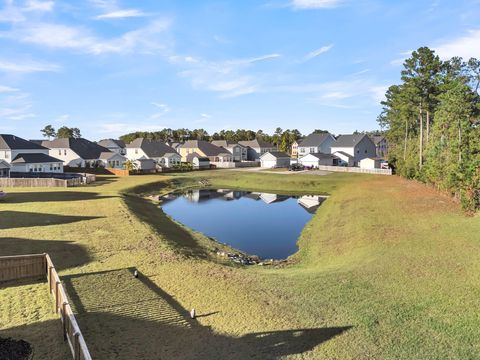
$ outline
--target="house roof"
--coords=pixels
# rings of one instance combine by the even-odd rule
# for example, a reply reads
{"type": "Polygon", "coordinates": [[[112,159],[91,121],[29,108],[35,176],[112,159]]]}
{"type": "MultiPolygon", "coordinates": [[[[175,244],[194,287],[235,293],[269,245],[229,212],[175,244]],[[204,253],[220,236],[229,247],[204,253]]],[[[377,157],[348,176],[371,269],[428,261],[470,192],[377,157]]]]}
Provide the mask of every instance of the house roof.
{"type": "Polygon", "coordinates": [[[278,151],[272,151],[274,152],[269,152],[265,153],[260,157],[262,157],[268,154],[272,155],[276,158],[290,158],[290,157],[287,153],[278,151]]]}
{"type": "Polygon", "coordinates": [[[8,168],[6,169],[10,168],[10,164],[9,163],[5,161],[0,159],[0,168],[3,169],[8,168]]]}
{"type": "Polygon", "coordinates": [[[114,148],[118,147],[121,148],[125,148],[125,144],[124,141],[115,139],[104,139],[99,141],[98,140],[97,144],[107,148],[114,148]]]}
{"type": "Polygon", "coordinates": [[[302,158],[307,156],[311,155],[319,159],[330,159],[334,157],[332,154],[318,153],[310,153],[303,156],[302,157],[302,158]]]}
{"type": "Polygon", "coordinates": [[[164,156],[167,154],[178,154],[174,149],[163,142],[159,140],[153,140],[142,138],[137,138],[125,146],[128,148],[138,148],[142,149],[147,156],[155,158],[164,156]]]}
{"type": "Polygon", "coordinates": [[[332,154],[335,155],[337,153],[341,154],[350,158],[353,158],[353,156],[345,152],[341,151],[336,151],[332,154]]]}
{"type": "Polygon", "coordinates": [[[226,147],[238,145],[241,146],[238,142],[223,140],[213,140],[211,143],[216,146],[222,147],[226,148],[226,147]]]}
{"type": "Polygon", "coordinates": [[[385,159],[381,157],[368,157],[366,158],[360,160],[360,161],[368,159],[369,160],[379,161],[383,161],[385,159]]]}
{"type": "Polygon", "coordinates": [[[385,137],[381,135],[377,135],[373,136],[370,136],[371,139],[375,144],[376,145],[381,142],[381,141],[385,139],[385,137]]]}
{"type": "Polygon", "coordinates": [[[231,155],[229,151],[222,147],[217,146],[210,143],[206,141],[200,140],[189,140],[184,143],[185,144],[180,145],[181,148],[196,148],[203,152],[206,156],[215,156],[223,154],[226,154],[231,155]]]}
{"type": "Polygon", "coordinates": [[[354,147],[365,137],[369,137],[365,134],[350,134],[348,135],[340,135],[332,145],[332,148],[337,147],[354,147]]]}
{"type": "Polygon", "coordinates": [[[276,147],[274,145],[267,142],[262,139],[253,139],[255,140],[245,141],[239,141],[238,143],[241,145],[253,148],[272,148],[276,147]]]}
{"type": "Polygon", "coordinates": [[[202,156],[195,152],[193,153],[191,153],[186,156],[186,160],[189,162],[193,161],[194,158],[198,158],[201,161],[209,161],[209,158],[207,157],[202,156]]]}
{"type": "Polygon", "coordinates": [[[67,148],[73,151],[81,158],[85,160],[94,160],[99,159],[101,152],[110,152],[110,150],[100,145],[83,138],[60,138],[50,141],[43,141],[42,145],[51,149],[56,149],[58,148],[63,149],[67,148]]]}
{"type": "Polygon", "coordinates": [[[46,154],[40,153],[20,153],[13,159],[12,164],[20,164],[41,163],[53,163],[64,162],[61,160],[53,157],[46,154]]]}
{"type": "Polygon", "coordinates": [[[104,160],[109,160],[114,157],[120,157],[125,159],[127,158],[117,153],[108,151],[109,152],[102,152],[99,157],[99,159],[104,160]]]}
{"type": "Polygon", "coordinates": [[[0,134],[0,149],[7,150],[29,150],[40,149],[45,150],[46,148],[40,144],[29,141],[14,135],[8,134],[0,134]]]}
{"type": "Polygon", "coordinates": [[[329,133],[312,133],[300,141],[299,141],[298,145],[299,147],[303,147],[316,146],[317,147],[321,145],[327,138],[331,136],[329,133]]]}

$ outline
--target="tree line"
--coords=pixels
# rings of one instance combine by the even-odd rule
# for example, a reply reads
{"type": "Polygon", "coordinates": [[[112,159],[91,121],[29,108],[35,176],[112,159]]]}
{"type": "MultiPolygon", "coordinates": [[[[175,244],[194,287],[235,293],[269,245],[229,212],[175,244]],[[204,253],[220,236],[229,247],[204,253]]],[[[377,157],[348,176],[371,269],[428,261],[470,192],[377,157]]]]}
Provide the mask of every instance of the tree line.
{"type": "Polygon", "coordinates": [[[474,58],[465,61],[458,56],[444,62],[429,47],[422,47],[412,53],[410,58],[405,60],[401,74],[401,83],[390,87],[386,93],[386,98],[382,103],[383,109],[377,120],[382,128],[386,128],[386,137],[389,143],[389,161],[400,175],[435,185],[439,189],[449,192],[460,199],[464,208],[472,211],[480,209],[480,97],[478,92],[480,84],[480,61],[474,58]]]}
{"type": "Polygon", "coordinates": [[[42,135],[48,139],[49,140],[53,138],[81,138],[81,134],[80,129],[75,127],[71,128],[64,126],[60,127],[57,131],[52,125],[46,125],[41,131],[42,135]]]}

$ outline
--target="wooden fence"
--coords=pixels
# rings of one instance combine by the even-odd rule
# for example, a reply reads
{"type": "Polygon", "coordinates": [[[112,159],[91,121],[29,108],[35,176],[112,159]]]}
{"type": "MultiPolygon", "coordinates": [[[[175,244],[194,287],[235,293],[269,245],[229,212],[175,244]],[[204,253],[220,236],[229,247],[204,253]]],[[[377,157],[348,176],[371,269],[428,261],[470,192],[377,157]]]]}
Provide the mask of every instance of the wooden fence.
{"type": "Polygon", "coordinates": [[[317,166],[315,168],[319,170],[322,170],[336,172],[347,172],[362,173],[373,174],[388,175],[392,175],[392,169],[364,169],[356,167],[333,166],[332,166],[322,165],[317,166]]]}
{"type": "Polygon", "coordinates": [[[46,178],[0,178],[0,187],[62,187],[75,186],[71,180],[78,180],[76,179],[67,179],[69,180],[64,179],[46,178]]]}
{"type": "Polygon", "coordinates": [[[10,256],[0,257],[0,282],[21,279],[32,278],[37,279],[47,277],[49,292],[53,296],[55,303],[55,312],[60,315],[63,331],[64,340],[68,342],[74,360],[92,360],[84,339],[69,303],[67,295],[52,261],[48,254],[35,254],[33,255],[10,256]]]}

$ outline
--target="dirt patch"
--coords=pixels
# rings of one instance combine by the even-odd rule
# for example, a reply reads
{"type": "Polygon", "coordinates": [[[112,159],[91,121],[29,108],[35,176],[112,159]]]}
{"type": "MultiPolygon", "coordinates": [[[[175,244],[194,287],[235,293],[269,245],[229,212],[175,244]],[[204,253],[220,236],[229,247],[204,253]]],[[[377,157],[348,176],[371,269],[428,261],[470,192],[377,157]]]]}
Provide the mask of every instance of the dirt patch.
{"type": "Polygon", "coordinates": [[[31,345],[27,342],[23,340],[15,340],[11,338],[0,338],[0,360],[29,360],[33,359],[33,351],[31,345]]]}

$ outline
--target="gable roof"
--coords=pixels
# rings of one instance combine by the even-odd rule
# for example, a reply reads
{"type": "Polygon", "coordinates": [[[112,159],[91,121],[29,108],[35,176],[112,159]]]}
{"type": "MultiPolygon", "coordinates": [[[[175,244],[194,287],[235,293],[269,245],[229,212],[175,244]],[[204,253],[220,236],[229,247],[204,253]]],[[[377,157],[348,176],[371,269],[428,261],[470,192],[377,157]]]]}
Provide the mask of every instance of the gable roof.
{"type": "Polygon", "coordinates": [[[327,138],[331,136],[331,134],[327,133],[319,133],[321,134],[316,133],[312,133],[300,141],[299,140],[298,146],[301,147],[306,147],[313,146],[317,147],[321,145],[327,138]]]}
{"type": "Polygon", "coordinates": [[[213,140],[211,143],[216,146],[222,147],[226,148],[226,147],[238,145],[239,146],[243,146],[237,142],[224,140],[213,140]]]}
{"type": "Polygon", "coordinates": [[[255,140],[245,141],[239,141],[238,143],[241,145],[253,148],[274,148],[276,147],[272,144],[267,142],[262,139],[253,139],[255,140]]]}
{"type": "Polygon", "coordinates": [[[110,150],[100,145],[83,138],[61,138],[50,141],[43,141],[42,145],[47,147],[51,149],[70,149],[75,152],[78,156],[84,160],[94,160],[99,159],[102,152],[110,152],[110,150]]]}
{"type": "Polygon", "coordinates": [[[376,145],[382,141],[385,140],[385,137],[381,135],[373,135],[375,136],[370,136],[371,139],[374,143],[376,145]]]}
{"type": "Polygon", "coordinates": [[[64,162],[61,160],[53,157],[43,153],[22,153],[20,154],[19,154],[13,159],[12,164],[20,164],[41,163],[55,163],[64,162]]]}
{"type": "Polygon", "coordinates": [[[147,156],[152,158],[161,157],[165,156],[165,154],[179,154],[173,148],[169,146],[165,143],[159,140],[154,140],[142,138],[137,138],[125,146],[128,148],[138,148],[142,149],[147,156]]]}
{"type": "Polygon", "coordinates": [[[107,148],[114,148],[118,147],[121,148],[125,148],[125,144],[124,141],[115,139],[104,139],[99,141],[98,140],[97,144],[107,148]]]}
{"type": "Polygon", "coordinates": [[[8,169],[10,168],[10,164],[4,160],[0,159],[0,169],[6,169],[4,168],[8,169]]]}
{"type": "Polygon", "coordinates": [[[99,159],[103,160],[107,160],[107,161],[115,157],[119,157],[126,160],[126,157],[122,155],[115,152],[107,151],[109,152],[103,152],[99,155],[99,159]]]}
{"type": "Polygon", "coordinates": [[[353,158],[355,157],[351,155],[342,151],[336,151],[332,153],[334,154],[333,155],[337,154],[337,153],[345,156],[349,158],[353,158]]]}
{"type": "Polygon", "coordinates": [[[340,135],[332,145],[331,147],[333,148],[338,147],[354,147],[361,141],[366,137],[370,140],[366,134],[350,134],[348,135],[340,135]]]}
{"type": "Polygon", "coordinates": [[[198,158],[200,162],[201,161],[209,161],[209,158],[207,157],[202,156],[195,152],[187,155],[186,158],[187,162],[192,162],[194,158],[198,158]]]}
{"type": "Polygon", "coordinates": [[[201,151],[207,156],[216,156],[222,154],[226,154],[231,155],[229,151],[222,147],[217,146],[210,143],[206,141],[200,140],[189,140],[184,143],[185,144],[180,145],[181,148],[197,148],[201,151]]]}
{"type": "Polygon", "coordinates": [[[290,158],[290,157],[287,153],[279,151],[274,151],[272,152],[268,152],[263,154],[260,158],[267,155],[272,155],[276,158],[290,158]]]}
{"type": "Polygon", "coordinates": [[[17,136],[9,134],[0,134],[0,149],[9,150],[46,150],[47,148],[37,143],[31,142],[17,136]]]}

